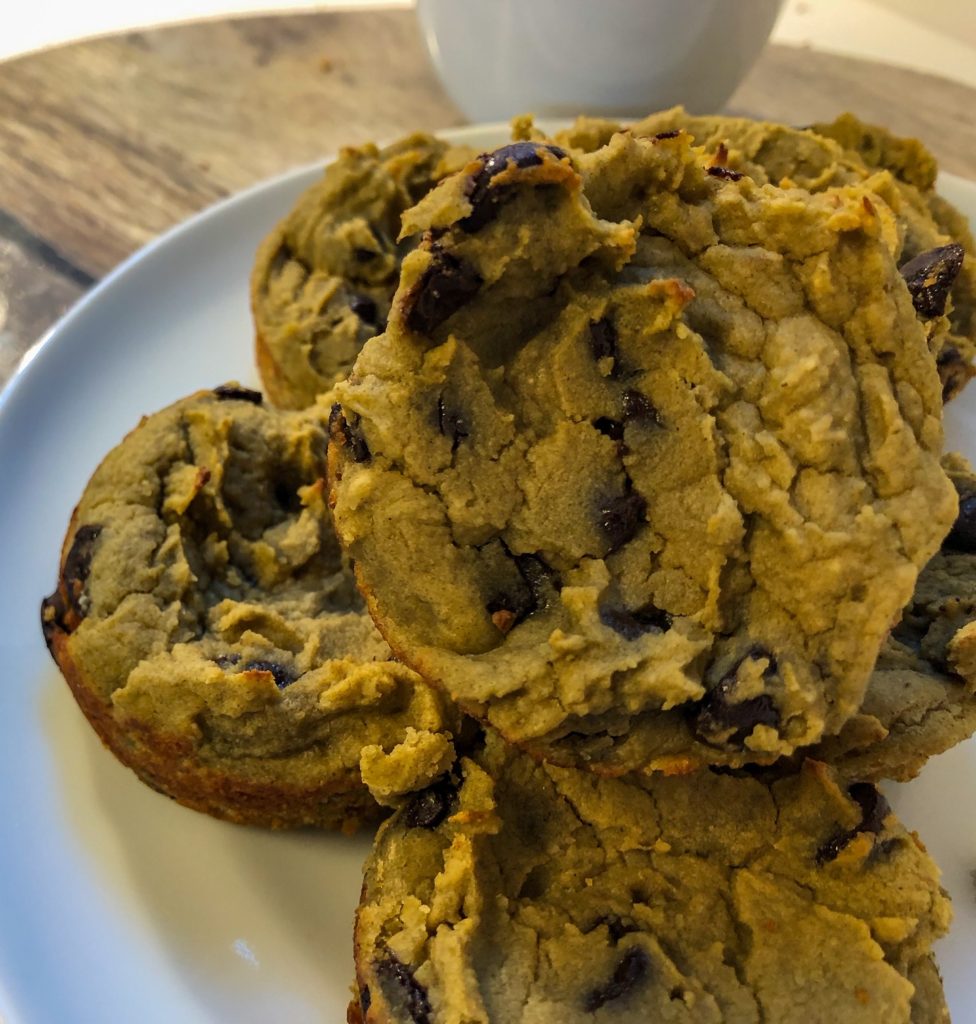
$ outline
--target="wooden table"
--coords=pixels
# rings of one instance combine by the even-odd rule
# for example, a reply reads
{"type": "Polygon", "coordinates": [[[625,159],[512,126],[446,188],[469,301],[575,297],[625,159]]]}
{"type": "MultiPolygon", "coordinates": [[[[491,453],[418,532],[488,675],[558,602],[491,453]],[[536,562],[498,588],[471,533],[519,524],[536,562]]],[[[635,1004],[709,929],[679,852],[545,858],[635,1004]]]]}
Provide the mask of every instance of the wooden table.
{"type": "MultiPolygon", "coordinates": [[[[167,228],[218,199],[297,164],[320,159],[343,143],[388,138],[412,129],[436,129],[463,123],[428,63],[412,12],[375,10],[210,22],[107,38],[60,48],[0,65],[0,385],[12,373],[21,355],[71,304],[122,259],[167,228]]],[[[729,110],[800,124],[852,109],[899,132],[924,138],[946,169],[976,178],[976,90],[938,78],[888,66],[771,45],[731,101],[729,110]]]]}

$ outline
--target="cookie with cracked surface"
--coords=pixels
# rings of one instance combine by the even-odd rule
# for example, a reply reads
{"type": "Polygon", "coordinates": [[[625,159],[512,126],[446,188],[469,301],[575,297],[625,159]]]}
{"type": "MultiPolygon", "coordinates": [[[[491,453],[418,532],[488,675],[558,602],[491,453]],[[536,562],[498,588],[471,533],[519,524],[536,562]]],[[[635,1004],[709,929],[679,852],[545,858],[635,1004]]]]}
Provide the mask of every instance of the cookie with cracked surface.
{"type": "Polygon", "coordinates": [[[837,731],[859,706],[880,645],[956,514],[955,492],[940,467],[941,391],[934,363],[889,246],[890,214],[858,186],[814,194],[711,175],[686,134],[657,140],[622,134],[576,162],[552,144],[522,142],[485,157],[442,184],[404,217],[406,228],[427,230],[423,244],[405,262],[388,329],[364,347],[350,380],[338,386],[329,457],[336,522],[375,620],[398,656],[514,742],[539,747],[576,733],[624,736],[636,718],[650,711],[684,734],[690,726],[712,763],[767,762],[837,731]],[[661,274],[647,274],[652,246],[661,246],[661,274]],[[649,258],[636,267],[629,262],[642,246],[649,258]]]}
{"type": "Polygon", "coordinates": [[[323,422],[310,414],[267,409],[258,393],[233,385],[193,395],[144,420],[98,466],[75,511],[64,543],[57,589],[41,605],[45,639],[80,706],[105,744],[150,786],[196,809],[230,820],[269,826],[322,825],[350,831],[381,814],[359,776],[360,750],[367,743],[391,750],[410,730],[425,738],[434,776],[444,770],[437,756],[451,761],[450,710],[410,670],[396,662],[365,612],[333,533],[324,495],[326,434],[323,422]]]}
{"type": "MultiPolygon", "coordinates": [[[[679,107],[649,116],[631,126],[630,132],[645,136],[686,130],[709,155],[715,173],[743,173],[760,183],[787,184],[816,192],[835,186],[863,183],[879,194],[894,212],[899,235],[898,260],[912,289],[917,313],[926,328],[932,350],[936,353],[946,401],[958,393],[974,373],[973,358],[976,353],[976,248],[966,220],[935,192],[936,162],[919,140],[899,138],[879,127],[863,123],[848,113],[830,123],[799,130],[780,124],[723,116],[692,116],[679,107]]],[[[562,145],[591,151],[605,144],[618,127],[614,122],[582,117],[574,126],[555,137],[562,145]]],[[[517,134],[532,135],[531,121],[525,118],[515,124],[517,134]]]]}
{"type": "Polygon", "coordinates": [[[951,913],[935,864],[870,783],[847,785],[821,763],[809,761],[794,775],[768,782],[706,771],[678,779],[658,775],[635,782],[597,778],[589,773],[535,763],[489,735],[484,751],[461,761],[429,800],[415,797],[382,826],[367,864],[355,932],[358,1009],[365,1024],[438,1024],[449,1021],[561,1024],[598,1020],[629,1022],[660,1020],[723,1024],[933,1023],[945,1019],[945,1002],[931,955],[931,943],[946,931],[951,913]]]}
{"type": "MultiPolygon", "coordinates": [[[[920,574],[913,596],[898,625],[886,640],[870,678],[862,704],[837,735],[827,737],[801,754],[827,762],[847,777],[859,780],[894,779],[904,781],[914,777],[928,759],[969,738],[976,729],[976,475],[961,456],[951,455],[942,460],[958,492],[960,508],[956,523],[939,551],[920,574]]],[[[615,776],[649,768],[675,773],[690,772],[715,759],[713,753],[696,738],[690,724],[667,714],[647,713],[631,721],[627,732],[617,737],[612,732],[578,733],[566,736],[537,753],[554,762],[573,765],[582,763],[599,774],[615,776]]]]}
{"type": "Polygon", "coordinates": [[[463,165],[472,153],[418,132],[381,149],[371,144],[343,149],[318,182],[304,192],[291,212],[260,245],[251,277],[251,298],[257,361],[264,386],[274,404],[289,408],[305,408],[336,381],[346,376],[364,342],[384,328],[403,255],[410,246],[398,240],[401,213],[424,195],[440,178],[463,165]]]}

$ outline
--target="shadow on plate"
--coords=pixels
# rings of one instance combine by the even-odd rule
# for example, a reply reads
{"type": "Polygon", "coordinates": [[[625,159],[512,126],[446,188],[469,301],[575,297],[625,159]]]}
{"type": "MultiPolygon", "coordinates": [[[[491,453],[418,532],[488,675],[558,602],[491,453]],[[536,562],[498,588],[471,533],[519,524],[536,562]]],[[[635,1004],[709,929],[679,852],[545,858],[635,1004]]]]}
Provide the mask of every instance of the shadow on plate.
{"type": "MultiPolygon", "coordinates": [[[[155,956],[186,990],[191,1004],[216,1021],[255,1022],[276,1019],[296,1024],[343,1020],[352,978],[352,922],[361,884],[361,865],[369,849],[370,836],[348,837],[320,831],[272,832],[220,822],[185,808],[147,788],[102,747],[54,672],[39,696],[39,716],[51,745],[66,816],[102,887],[109,893],[106,911],[129,919],[142,956],[155,956]]],[[[106,957],[124,959],[126,951],[105,951],[106,957]]]]}

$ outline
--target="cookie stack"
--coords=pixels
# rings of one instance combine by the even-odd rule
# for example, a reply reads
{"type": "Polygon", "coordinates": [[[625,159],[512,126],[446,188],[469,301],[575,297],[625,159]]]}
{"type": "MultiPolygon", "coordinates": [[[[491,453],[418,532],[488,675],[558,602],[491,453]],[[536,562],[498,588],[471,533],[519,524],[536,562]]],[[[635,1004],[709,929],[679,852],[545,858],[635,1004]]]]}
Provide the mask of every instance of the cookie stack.
{"type": "Polygon", "coordinates": [[[85,712],[108,745],[149,783],[187,804],[237,821],[353,827],[392,805],[369,860],[354,934],[358,988],[349,1019],[370,1022],[776,1021],[947,1021],[932,945],[950,921],[936,865],[892,813],[875,782],[906,777],[976,728],[976,478],[961,458],[943,452],[942,405],[967,383],[976,336],[976,273],[963,220],[933,192],[934,164],[922,147],[847,118],[803,131],[674,110],[629,127],[585,119],[551,140],[520,118],[512,145],[474,158],[422,137],[346,153],[262,247],[251,283],[261,371],[280,412],[238,386],[192,397],[147,420],[100,466],[69,527],[58,588],[44,606],[45,636],[85,712]]]}

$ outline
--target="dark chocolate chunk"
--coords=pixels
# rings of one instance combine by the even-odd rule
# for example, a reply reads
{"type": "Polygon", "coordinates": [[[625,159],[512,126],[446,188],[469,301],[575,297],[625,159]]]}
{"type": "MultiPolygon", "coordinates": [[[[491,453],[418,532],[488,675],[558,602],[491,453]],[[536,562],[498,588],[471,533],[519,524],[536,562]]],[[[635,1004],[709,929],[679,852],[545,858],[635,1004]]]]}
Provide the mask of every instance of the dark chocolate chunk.
{"type": "Polygon", "coordinates": [[[854,829],[838,831],[817,850],[815,857],[817,865],[821,866],[834,860],[840,853],[858,834],[866,832],[878,835],[883,829],[884,820],[891,811],[887,800],[872,783],[860,782],[851,785],[848,790],[848,794],[861,809],[861,821],[854,829]]]}
{"type": "Polygon", "coordinates": [[[623,395],[623,412],[625,420],[630,420],[653,423],[657,425],[662,425],[659,413],[648,397],[641,392],[633,389],[626,389],[623,395]]]}
{"type": "Polygon", "coordinates": [[[486,608],[497,627],[504,633],[508,632],[542,607],[547,606],[553,592],[561,587],[560,576],[544,560],[533,554],[521,554],[513,558],[521,580],[513,582],[522,584],[510,588],[506,593],[496,595],[486,604],[486,608]]]}
{"type": "Polygon", "coordinates": [[[355,294],[350,297],[349,304],[350,310],[363,322],[373,326],[377,325],[378,312],[376,302],[368,296],[355,294]]]}
{"type": "Polygon", "coordinates": [[[743,174],[732,169],[722,166],[711,166],[706,169],[706,173],[713,177],[731,181],[739,181],[743,176],[743,174]]]}
{"type": "Polygon", "coordinates": [[[641,947],[631,947],[623,955],[616,967],[610,980],[604,985],[591,991],[584,999],[584,1008],[586,1012],[593,1013],[609,1002],[619,999],[629,993],[643,981],[649,973],[651,965],[647,954],[641,947]]]}
{"type": "Polygon", "coordinates": [[[469,436],[467,424],[461,413],[446,405],[443,396],[438,400],[437,413],[437,424],[438,430],[442,435],[451,439],[452,443],[452,454],[456,452],[461,441],[469,436]]]}
{"type": "Polygon", "coordinates": [[[384,958],[377,963],[375,970],[387,998],[397,1009],[406,1013],[414,1024],[431,1024],[431,1007],[426,990],[416,980],[412,971],[395,956],[391,951],[387,950],[384,958]]]}
{"type": "Polygon", "coordinates": [[[59,630],[69,631],[65,619],[67,611],[67,607],[59,588],[49,595],[43,598],[41,604],[41,619],[42,633],[46,644],[50,652],[54,655],[54,637],[59,630]]]}
{"type": "Polygon", "coordinates": [[[549,144],[524,141],[510,144],[482,157],[482,167],[471,179],[468,196],[472,209],[471,213],[459,222],[459,227],[468,233],[475,233],[496,218],[502,207],[513,193],[509,186],[492,186],[492,179],[507,168],[511,162],[521,169],[543,163],[542,152],[548,152],[560,160],[567,155],[559,147],[549,144]]]}
{"type": "Polygon", "coordinates": [[[607,554],[617,550],[633,538],[644,523],[647,504],[644,498],[637,492],[631,491],[612,499],[600,508],[598,521],[600,528],[605,535],[609,545],[607,554]]]}
{"type": "Polygon", "coordinates": [[[943,402],[947,402],[962,390],[974,374],[975,367],[962,356],[956,347],[951,345],[946,345],[939,354],[937,358],[937,366],[940,379],[942,383],[942,394],[943,402]]]}
{"type": "Polygon", "coordinates": [[[670,614],[656,607],[652,604],[648,604],[634,611],[609,607],[599,609],[602,622],[628,640],[634,640],[651,631],[663,632],[671,628],[672,620],[670,614]]]}
{"type": "Polygon", "coordinates": [[[865,782],[857,782],[850,786],[848,792],[852,799],[860,806],[862,813],[862,819],[859,830],[878,833],[882,830],[884,820],[891,812],[890,806],[887,800],[873,784],[865,782]]]}
{"type": "Polygon", "coordinates": [[[590,323],[590,345],[594,360],[598,361],[606,357],[616,358],[617,331],[612,322],[607,317],[590,323]]]}
{"type": "Polygon", "coordinates": [[[769,663],[763,674],[764,678],[770,678],[777,670],[775,657],[763,648],[755,647],[707,693],[700,703],[695,722],[695,730],[700,737],[707,740],[721,733],[732,731],[725,742],[732,744],[741,744],[759,724],[776,728],[780,721],[780,715],[770,695],[763,694],[740,701],[734,701],[738,669],[746,659],[758,660],[762,658],[768,659],[769,663]]]}
{"type": "Polygon", "coordinates": [[[516,566],[522,578],[528,586],[538,608],[547,604],[551,590],[557,590],[561,588],[561,580],[557,572],[542,559],[535,554],[522,554],[515,557],[516,566]]]}
{"type": "Polygon", "coordinates": [[[225,384],[214,388],[212,393],[220,400],[239,400],[248,402],[257,405],[261,405],[263,401],[263,397],[261,392],[238,385],[225,384]]]}
{"type": "Polygon", "coordinates": [[[299,676],[287,667],[269,660],[252,660],[242,667],[241,672],[252,671],[267,672],[271,674],[278,689],[282,690],[294,682],[299,676]]]}
{"type": "Polygon", "coordinates": [[[653,138],[657,140],[664,140],[676,138],[682,134],[682,129],[673,129],[655,134],[653,138]]]}
{"type": "Polygon", "coordinates": [[[872,863],[883,862],[889,860],[894,852],[903,845],[904,841],[901,837],[893,836],[874,844],[867,860],[872,863]]]}
{"type": "Polygon", "coordinates": [[[69,550],[65,558],[58,586],[54,592],[42,600],[41,611],[42,630],[47,645],[51,649],[55,633],[60,630],[69,633],[73,632],[88,613],[89,603],[86,587],[96,543],[102,531],[102,526],[97,524],[84,524],[76,530],[69,550]]]}
{"type": "Polygon", "coordinates": [[[449,776],[445,776],[411,797],[404,810],[404,822],[408,828],[417,828],[434,829],[448,815],[452,803],[456,795],[455,785],[449,776]]]}
{"type": "Polygon", "coordinates": [[[332,407],[329,420],[329,429],[332,440],[348,448],[353,461],[359,464],[369,462],[371,458],[371,453],[363,435],[358,429],[359,416],[352,424],[344,414],[340,403],[335,403],[332,407]]]}
{"type": "Polygon", "coordinates": [[[601,417],[593,421],[593,426],[603,434],[614,440],[621,440],[623,437],[623,425],[621,421],[616,420],[606,417],[601,417]]]}
{"type": "Polygon", "coordinates": [[[411,330],[429,336],[443,323],[475,296],[483,282],[481,276],[471,267],[452,254],[441,250],[432,250],[434,258],[404,302],[406,326],[411,330]]]}
{"type": "Polygon", "coordinates": [[[359,990],[360,1012],[365,1015],[368,1011],[371,1005],[371,994],[368,986],[362,985],[359,990]]]}
{"type": "Polygon", "coordinates": [[[962,265],[965,253],[964,247],[956,243],[951,243],[917,255],[899,268],[911,294],[914,307],[920,316],[930,319],[944,314],[948,295],[962,265]]]}
{"type": "Polygon", "coordinates": [[[89,576],[96,542],[102,531],[102,526],[98,524],[86,524],[79,527],[75,533],[67,556],[64,563],[63,576],[68,588],[68,598],[75,611],[82,617],[87,613],[88,601],[84,594],[84,588],[89,576]]]}
{"type": "Polygon", "coordinates": [[[626,923],[616,914],[610,913],[601,916],[596,920],[590,930],[594,930],[598,927],[603,926],[607,927],[611,944],[616,945],[625,935],[630,934],[638,930],[635,925],[626,923]]]}
{"type": "Polygon", "coordinates": [[[958,516],[950,532],[944,542],[944,546],[953,550],[976,553],[976,493],[960,497],[958,516]]]}

